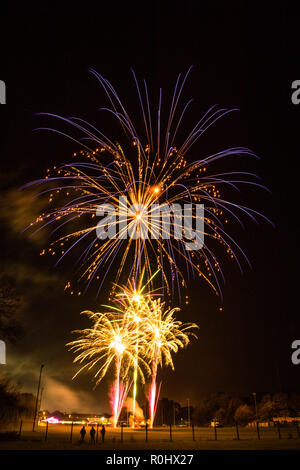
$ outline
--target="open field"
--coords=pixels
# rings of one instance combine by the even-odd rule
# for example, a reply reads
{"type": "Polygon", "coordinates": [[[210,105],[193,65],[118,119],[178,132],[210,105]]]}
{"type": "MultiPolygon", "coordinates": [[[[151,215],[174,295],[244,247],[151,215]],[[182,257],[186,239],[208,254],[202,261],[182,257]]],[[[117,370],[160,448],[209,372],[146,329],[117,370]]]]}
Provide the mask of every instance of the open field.
{"type": "Polygon", "coordinates": [[[81,426],[77,425],[73,427],[72,442],[71,441],[71,425],[53,424],[49,425],[47,436],[45,426],[39,426],[36,431],[32,432],[32,423],[28,422],[23,425],[21,438],[17,440],[0,440],[0,449],[15,450],[88,450],[122,450],[163,449],[167,450],[176,449],[223,450],[300,450],[300,440],[297,428],[293,426],[280,428],[280,438],[276,427],[260,428],[260,440],[255,428],[239,427],[239,441],[237,438],[236,427],[217,428],[217,441],[215,437],[215,429],[206,427],[195,427],[193,441],[192,428],[172,427],[172,442],[170,438],[170,427],[161,427],[148,431],[148,438],[147,442],[145,429],[139,429],[123,428],[123,443],[121,439],[121,429],[106,428],[105,443],[101,442],[100,428],[98,442],[94,445],[90,443],[89,427],[86,428],[87,432],[85,442],[81,443],[79,433],[81,426]]]}

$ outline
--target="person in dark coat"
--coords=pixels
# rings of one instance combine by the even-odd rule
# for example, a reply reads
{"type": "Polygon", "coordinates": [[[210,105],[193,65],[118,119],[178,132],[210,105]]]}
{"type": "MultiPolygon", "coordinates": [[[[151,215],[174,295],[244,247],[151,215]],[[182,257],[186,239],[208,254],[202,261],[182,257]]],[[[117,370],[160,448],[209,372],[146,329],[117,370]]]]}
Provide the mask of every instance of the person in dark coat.
{"type": "Polygon", "coordinates": [[[84,442],[84,440],[86,433],[85,426],[83,426],[80,431],[81,438],[81,442],[84,442]]]}
{"type": "Polygon", "coordinates": [[[102,439],[102,443],[104,443],[106,430],[105,429],[104,425],[103,424],[101,429],[102,439]]]}
{"type": "Polygon", "coordinates": [[[95,436],[96,432],[93,426],[92,427],[90,431],[91,441],[91,443],[95,444],[95,436]]]}

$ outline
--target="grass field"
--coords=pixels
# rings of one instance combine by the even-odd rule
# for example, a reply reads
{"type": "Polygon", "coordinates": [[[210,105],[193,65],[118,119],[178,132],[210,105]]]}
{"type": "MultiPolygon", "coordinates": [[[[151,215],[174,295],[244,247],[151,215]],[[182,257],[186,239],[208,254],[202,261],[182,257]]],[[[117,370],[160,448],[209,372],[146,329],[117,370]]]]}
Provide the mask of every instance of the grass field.
{"type": "Polygon", "coordinates": [[[13,440],[0,440],[0,449],[15,450],[70,450],[101,450],[112,450],[125,449],[130,450],[155,449],[159,450],[184,449],[219,450],[300,450],[300,440],[296,426],[280,427],[280,439],[277,428],[260,428],[260,440],[255,428],[239,427],[239,441],[237,438],[236,427],[217,428],[217,441],[214,428],[202,427],[195,427],[193,441],[192,428],[186,428],[172,427],[172,442],[170,438],[170,427],[161,427],[148,431],[148,438],[147,442],[145,429],[139,429],[123,428],[123,443],[121,439],[121,429],[106,428],[105,443],[100,442],[101,436],[100,431],[98,441],[95,445],[90,443],[89,427],[87,431],[85,442],[81,443],[79,433],[81,426],[74,426],[71,440],[71,425],[53,424],[49,425],[46,437],[46,426],[39,426],[33,434],[32,429],[32,423],[23,423],[21,439],[13,440]]]}

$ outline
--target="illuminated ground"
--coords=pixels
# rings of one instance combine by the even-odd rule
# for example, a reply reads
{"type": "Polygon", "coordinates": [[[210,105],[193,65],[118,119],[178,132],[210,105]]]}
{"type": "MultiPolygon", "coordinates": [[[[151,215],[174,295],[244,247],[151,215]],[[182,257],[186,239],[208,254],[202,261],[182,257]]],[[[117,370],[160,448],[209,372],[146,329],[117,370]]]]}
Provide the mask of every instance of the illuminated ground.
{"type": "Polygon", "coordinates": [[[45,442],[45,434],[46,428],[40,426],[34,434],[30,429],[30,423],[26,423],[23,428],[21,441],[0,441],[0,449],[71,449],[75,450],[98,449],[114,450],[121,449],[194,449],[273,449],[300,449],[300,440],[296,427],[281,428],[281,436],[279,440],[277,428],[261,428],[260,433],[261,440],[257,438],[256,430],[243,427],[239,428],[240,440],[237,440],[236,428],[218,428],[217,433],[217,442],[215,438],[214,429],[205,427],[195,429],[195,441],[193,441],[192,430],[185,428],[177,428],[172,430],[172,441],[170,441],[169,427],[157,428],[149,431],[147,443],[146,440],[145,429],[132,430],[124,427],[123,442],[121,442],[121,431],[107,427],[104,445],[100,443],[101,435],[99,431],[99,442],[95,445],[90,444],[89,428],[86,436],[85,443],[79,443],[79,437],[80,426],[74,426],[73,431],[72,444],[70,440],[70,425],[49,425],[47,440],[45,442]]]}

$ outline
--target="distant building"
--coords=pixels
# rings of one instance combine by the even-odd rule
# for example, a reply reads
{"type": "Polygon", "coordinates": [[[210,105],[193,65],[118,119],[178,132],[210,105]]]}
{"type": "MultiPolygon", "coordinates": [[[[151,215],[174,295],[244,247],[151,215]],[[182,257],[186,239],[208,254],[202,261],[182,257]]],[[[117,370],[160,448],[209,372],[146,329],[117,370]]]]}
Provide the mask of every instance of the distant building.
{"type": "Polygon", "coordinates": [[[111,423],[110,419],[111,415],[107,413],[104,413],[100,415],[92,414],[80,413],[74,412],[76,413],[68,413],[57,410],[53,412],[50,412],[46,410],[43,410],[39,412],[40,423],[44,423],[47,422],[51,424],[68,424],[72,423],[77,424],[95,425],[100,424],[110,425],[111,423]]]}
{"type": "MultiPolygon", "coordinates": [[[[186,425],[188,420],[188,407],[181,407],[179,403],[164,397],[158,401],[158,403],[154,425],[160,426],[163,425],[186,425]]],[[[193,408],[190,407],[190,412],[192,417],[193,408]]]]}
{"type": "MultiPolygon", "coordinates": [[[[275,426],[276,423],[285,424],[292,424],[296,422],[300,423],[300,416],[296,417],[274,417],[271,419],[267,421],[258,421],[260,427],[270,427],[275,426]]],[[[256,427],[256,421],[252,421],[247,424],[248,427],[256,427]]]]}

